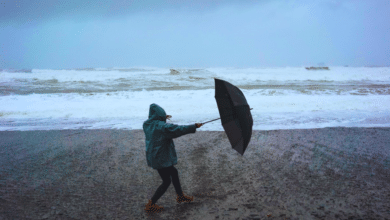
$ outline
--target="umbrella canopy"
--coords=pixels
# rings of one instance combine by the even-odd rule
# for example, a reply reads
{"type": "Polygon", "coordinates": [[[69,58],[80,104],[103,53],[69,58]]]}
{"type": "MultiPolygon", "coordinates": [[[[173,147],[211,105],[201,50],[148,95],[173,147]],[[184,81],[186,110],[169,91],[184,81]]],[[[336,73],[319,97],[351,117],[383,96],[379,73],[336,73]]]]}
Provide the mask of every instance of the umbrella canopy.
{"type": "MultiPolygon", "coordinates": [[[[232,148],[242,155],[243,155],[248,145],[251,138],[252,133],[253,121],[249,106],[247,102],[245,97],[240,89],[226,81],[214,78],[215,82],[215,97],[219,111],[221,121],[224,129],[232,146],[232,148]]],[[[218,119],[214,119],[213,121],[218,119]]],[[[207,123],[212,121],[208,121],[207,123]]]]}

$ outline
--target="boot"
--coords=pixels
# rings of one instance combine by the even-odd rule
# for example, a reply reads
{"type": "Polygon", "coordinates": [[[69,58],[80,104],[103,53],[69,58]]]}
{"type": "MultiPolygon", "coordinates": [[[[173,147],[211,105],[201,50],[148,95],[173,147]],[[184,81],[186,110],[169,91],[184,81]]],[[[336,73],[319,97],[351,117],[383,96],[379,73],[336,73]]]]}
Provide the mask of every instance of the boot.
{"type": "Polygon", "coordinates": [[[145,209],[143,209],[147,212],[153,212],[151,213],[160,212],[163,210],[163,207],[161,207],[155,204],[152,205],[152,201],[150,199],[148,203],[148,204],[145,205],[145,209]]]}
{"type": "Polygon", "coordinates": [[[182,193],[182,195],[177,194],[177,198],[176,199],[177,203],[187,202],[191,202],[193,201],[193,197],[190,197],[183,194],[185,193],[182,193]]]}

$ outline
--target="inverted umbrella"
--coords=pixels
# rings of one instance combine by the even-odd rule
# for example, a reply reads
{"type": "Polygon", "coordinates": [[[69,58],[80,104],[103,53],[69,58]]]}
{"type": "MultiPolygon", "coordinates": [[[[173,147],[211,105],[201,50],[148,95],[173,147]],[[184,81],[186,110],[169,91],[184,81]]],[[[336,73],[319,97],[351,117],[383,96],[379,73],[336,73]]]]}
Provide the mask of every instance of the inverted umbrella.
{"type": "Polygon", "coordinates": [[[240,89],[226,81],[214,78],[215,82],[215,97],[217,104],[219,110],[220,118],[205,122],[203,124],[220,119],[223,127],[232,146],[232,148],[242,155],[243,155],[249,143],[252,133],[253,119],[249,107],[245,97],[240,89]]]}

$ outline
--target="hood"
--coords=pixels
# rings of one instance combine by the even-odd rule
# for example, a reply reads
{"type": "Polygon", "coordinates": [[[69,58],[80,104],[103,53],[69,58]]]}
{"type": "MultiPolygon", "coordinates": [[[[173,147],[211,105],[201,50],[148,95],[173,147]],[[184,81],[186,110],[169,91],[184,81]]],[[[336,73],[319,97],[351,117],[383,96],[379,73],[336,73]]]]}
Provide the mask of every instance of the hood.
{"type": "Polygon", "coordinates": [[[166,122],[166,113],[163,108],[158,105],[154,103],[150,105],[149,114],[149,119],[147,120],[157,120],[166,122]]]}

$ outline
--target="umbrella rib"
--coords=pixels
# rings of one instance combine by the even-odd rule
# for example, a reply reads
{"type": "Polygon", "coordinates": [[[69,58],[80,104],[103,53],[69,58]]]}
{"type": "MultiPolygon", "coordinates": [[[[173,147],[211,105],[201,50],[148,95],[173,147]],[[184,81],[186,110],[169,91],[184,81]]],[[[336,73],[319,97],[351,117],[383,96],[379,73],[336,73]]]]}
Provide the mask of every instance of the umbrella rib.
{"type": "MultiPolygon", "coordinates": [[[[202,123],[203,124],[214,121],[219,119],[221,118],[217,118],[217,119],[212,120],[202,123]]],[[[226,115],[224,116],[223,117],[227,116],[231,116],[229,115],[226,115]]],[[[254,108],[249,109],[252,110],[254,108]]],[[[231,115],[233,115],[232,113],[231,115]]]]}

